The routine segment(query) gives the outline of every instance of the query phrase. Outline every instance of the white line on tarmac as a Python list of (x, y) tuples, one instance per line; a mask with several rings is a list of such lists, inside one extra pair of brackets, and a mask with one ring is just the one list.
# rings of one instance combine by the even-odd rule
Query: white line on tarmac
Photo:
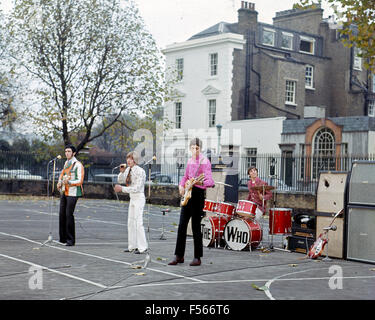
[[(268, 288), (264, 291), (267, 296), (270, 300), (276, 300), (272, 295), (270, 291), (270, 287), (274, 281), (301, 281), (320, 280), (324, 280), (332, 278), (330, 277), (319, 277), (315, 278), (311, 277), (307, 278), (294, 278), (280, 279), (283, 277), (296, 274), (310, 271), (314, 270), (325, 270), (329, 267), (326, 267), (322, 268), (314, 268), (293, 272), (284, 274), (276, 277), (270, 280), (268, 280), (264, 287)], [(350, 276), (346, 277), (336, 277), (337, 279), (341, 278), (342, 279), (358, 279), (375, 278), (375, 276)]]
[[(123, 261), (117, 260), (103, 257), (74, 250), (70, 250), (63, 248), (58, 247), (45, 244), (46, 247), (49, 247), (55, 249), (77, 254), (86, 256), (103, 260), (117, 263), (124, 264), (130, 266), (134, 264)], [(204, 281), (192, 277), (188, 277), (181, 275), (156, 269), (151, 268), (147, 268), (147, 270), (153, 271), (155, 272), (164, 274), (193, 281), (196, 282), (204, 282)], [(1, 235), (3, 235), (17, 238), (26, 241), (40, 245), (42, 245), (42, 243), (21, 236), (0, 232)]]
[(40, 265), (36, 264), (32, 262), (20, 259), (6, 255), (2, 254), (0, 254), (0, 256), (5, 258), (33, 266), (37, 267), (41, 269), (50, 271), (50, 272), (54, 273), (71, 278), (77, 280), (93, 285), (98, 287), (107, 289), (108, 287), (102, 284), (98, 283), (79, 277), (66, 273), (62, 272)]

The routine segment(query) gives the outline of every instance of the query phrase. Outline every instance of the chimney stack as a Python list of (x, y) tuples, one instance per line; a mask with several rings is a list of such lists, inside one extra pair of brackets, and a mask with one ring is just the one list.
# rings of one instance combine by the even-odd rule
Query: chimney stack
[(241, 1), (241, 7), (238, 11), (238, 29), (239, 33), (246, 34), (248, 30), (256, 30), (257, 22), (257, 16), (258, 14), (256, 10), (255, 12), (255, 4), (250, 2), (245, 1)]
[(250, 2), (245, 1), (241, 1), (241, 9), (248, 9), (254, 11), (255, 9), (255, 4)]

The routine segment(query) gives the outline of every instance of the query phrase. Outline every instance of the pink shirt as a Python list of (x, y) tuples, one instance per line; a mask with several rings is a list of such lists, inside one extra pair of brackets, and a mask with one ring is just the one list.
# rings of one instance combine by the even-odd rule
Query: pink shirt
[(211, 165), (210, 161), (206, 157), (199, 153), (199, 157), (194, 159), (192, 158), (189, 159), (186, 166), (185, 173), (180, 182), (179, 185), (184, 187), (187, 180), (188, 180), (193, 177), (197, 177), (202, 173), (204, 173), (205, 177), (204, 178), (203, 185), (194, 185), (197, 187), (203, 189), (214, 186), (214, 182), (212, 178)]
[(269, 190), (265, 191), (264, 198), (264, 208), (263, 206), (263, 202), (260, 198), (258, 192), (259, 191), (253, 190), (250, 188), (254, 186), (258, 186), (269, 185), (258, 177), (257, 177), (254, 183), (253, 183), (251, 179), (248, 182), (248, 186), (249, 192), (247, 200), (255, 202), (258, 206), (261, 211), (265, 212), (267, 200), (270, 200), (272, 197), (272, 192)]

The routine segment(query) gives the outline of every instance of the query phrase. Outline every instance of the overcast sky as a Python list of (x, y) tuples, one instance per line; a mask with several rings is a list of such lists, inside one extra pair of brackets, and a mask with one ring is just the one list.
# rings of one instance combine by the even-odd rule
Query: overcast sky
[[(160, 48), (165, 48), (165, 46), (172, 43), (185, 41), (193, 35), (219, 22), (237, 22), (237, 11), (241, 5), (241, 0), (134, 0), (138, 5), (141, 14), (149, 31), (151, 32)], [(277, 11), (292, 9), (293, 4), (299, 0), (254, 0), (249, 2), (255, 3), (255, 9), (258, 13), (258, 21), (272, 24), (272, 19)], [(9, 9), (13, 0), (0, 0), (3, 9)], [(329, 16), (329, 11), (325, 9), (324, 17)]]

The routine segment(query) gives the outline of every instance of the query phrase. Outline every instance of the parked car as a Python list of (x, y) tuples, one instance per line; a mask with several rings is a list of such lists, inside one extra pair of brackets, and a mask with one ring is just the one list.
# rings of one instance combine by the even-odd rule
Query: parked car
[(18, 179), (37, 180), (42, 180), (43, 178), (42, 176), (38, 175), (33, 175), (27, 170), (20, 169), (16, 169), (14, 170), (9, 170), (11, 180), (12, 179)]
[(104, 174), (98, 174), (94, 175), (94, 182), (104, 182), (117, 183), (118, 175), (119, 174), (106, 174), (102, 173)]
[(172, 178), (170, 176), (163, 174), (156, 174), (152, 179), (152, 175), (151, 178), (153, 183), (172, 183)]
[(9, 175), (11, 174), (10, 171), (11, 170), (3, 169), (1, 170), (0, 171), (0, 179), (8, 179), (12, 176)]

